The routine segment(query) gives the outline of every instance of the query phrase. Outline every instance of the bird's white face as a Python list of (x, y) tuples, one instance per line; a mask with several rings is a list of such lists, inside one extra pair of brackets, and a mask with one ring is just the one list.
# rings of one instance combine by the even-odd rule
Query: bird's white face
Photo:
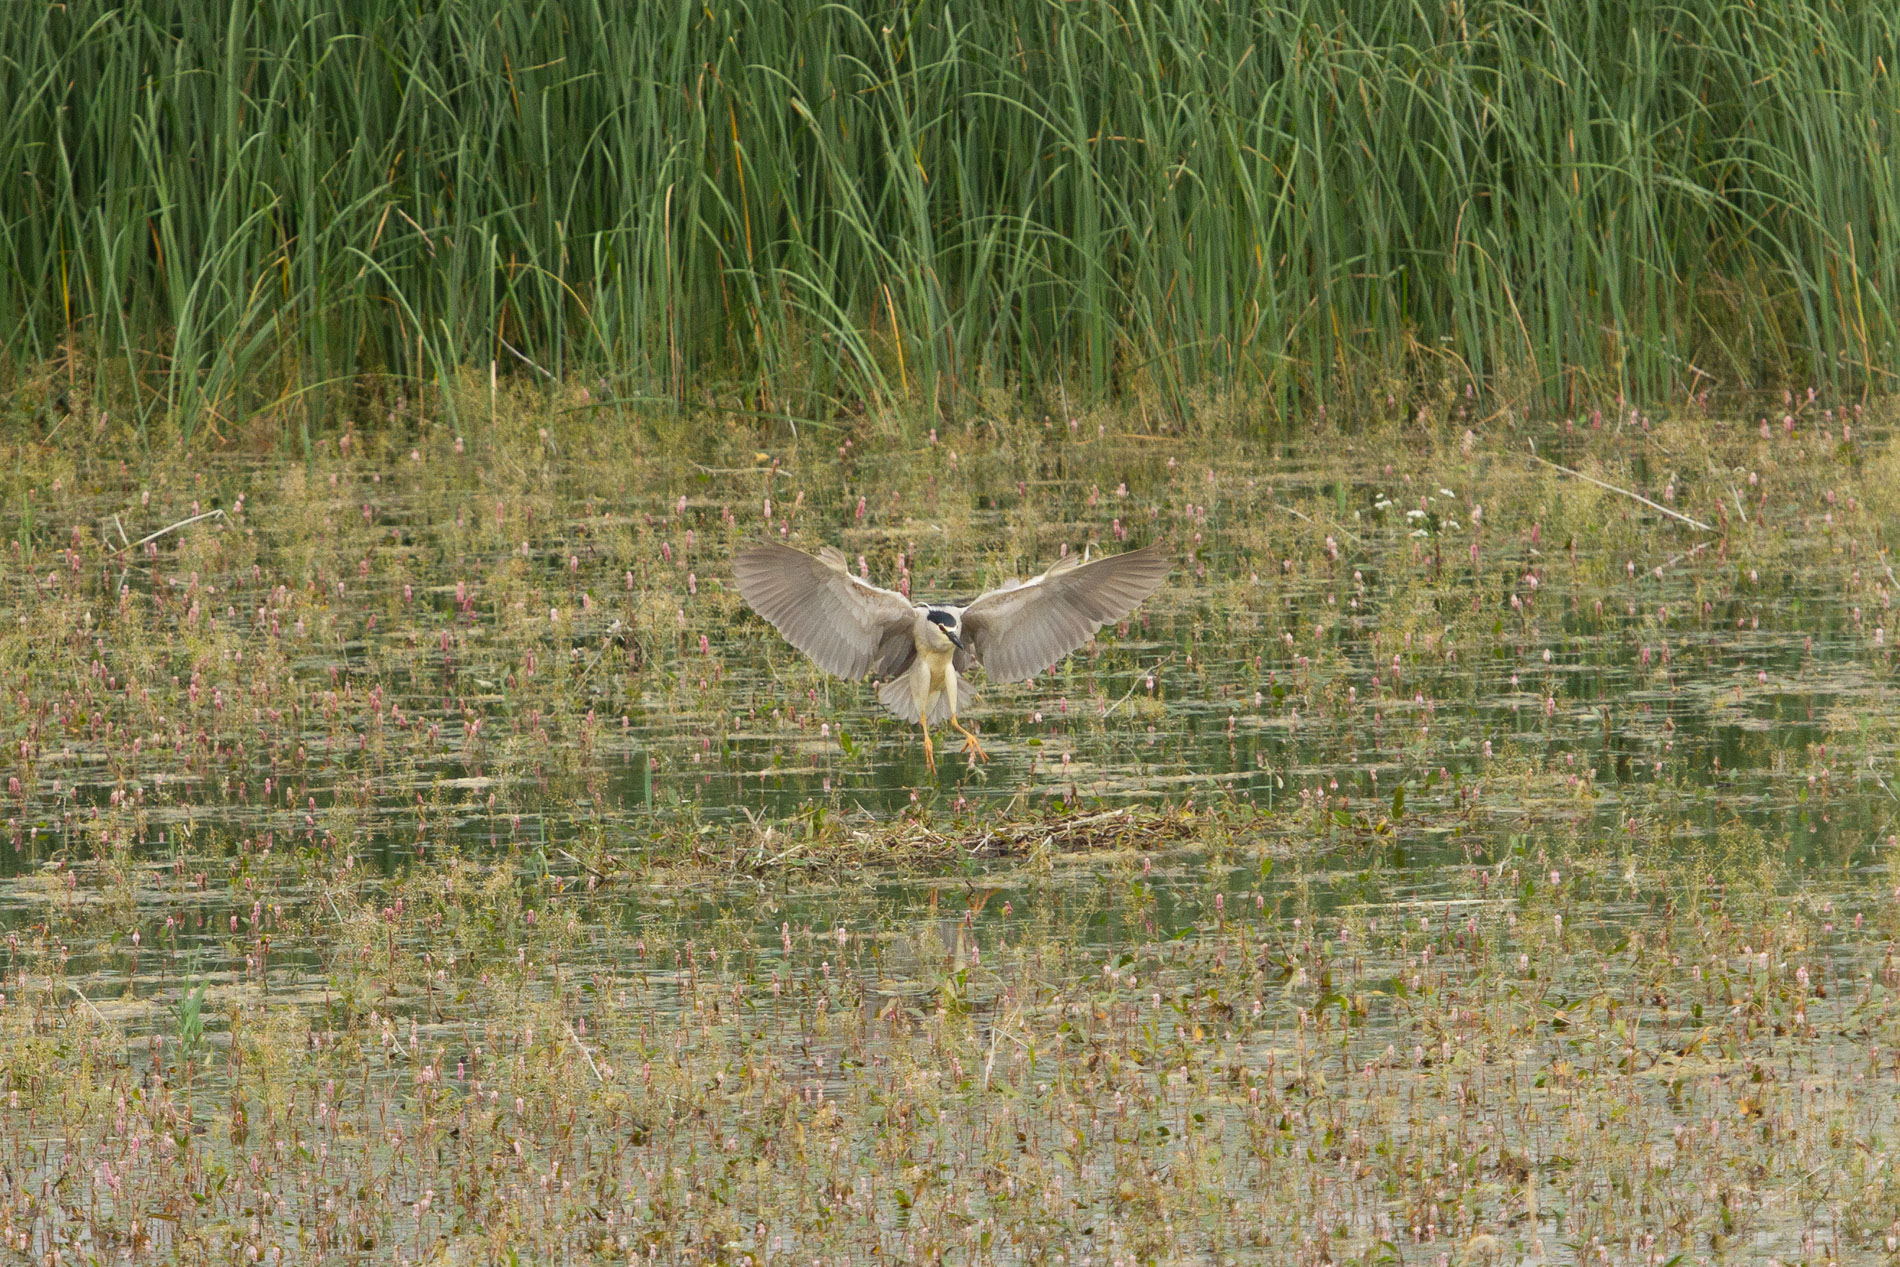
[(957, 612), (934, 608), (928, 611), (926, 619), (926, 637), (930, 645), (940, 650), (961, 647), (963, 643), (960, 617)]

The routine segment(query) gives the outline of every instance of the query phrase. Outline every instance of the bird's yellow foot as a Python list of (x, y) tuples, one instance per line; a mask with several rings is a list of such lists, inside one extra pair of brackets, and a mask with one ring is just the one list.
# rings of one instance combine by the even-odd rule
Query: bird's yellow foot
[(937, 768), (934, 758), (934, 749), (929, 733), (925, 732), (923, 739), (923, 747), (927, 771), (934, 774)]
[(966, 755), (978, 761), (989, 761), (989, 755), (983, 748), (975, 734), (958, 726), (959, 732), (964, 736), (964, 751)]

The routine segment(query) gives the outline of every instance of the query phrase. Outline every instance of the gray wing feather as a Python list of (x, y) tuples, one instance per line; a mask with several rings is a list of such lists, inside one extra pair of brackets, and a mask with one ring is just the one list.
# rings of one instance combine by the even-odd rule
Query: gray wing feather
[(801, 651), (828, 672), (853, 681), (873, 671), (886, 675), (902, 672), (916, 652), (910, 631), (916, 615), (909, 599), (850, 575), (844, 556), (828, 546), (818, 557), (785, 545), (766, 543), (745, 549), (733, 558), (733, 573), (743, 599)]
[(976, 598), (963, 612), (962, 625), (970, 650), (991, 678), (1005, 682), (1027, 679), (1048, 668), (1084, 644), (1103, 624), (1123, 619), (1160, 586), (1172, 567), (1163, 542), (1083, 564), (1078, 556), (1066, 556), (1040, 577), (1025, 583), (1014, 582)]

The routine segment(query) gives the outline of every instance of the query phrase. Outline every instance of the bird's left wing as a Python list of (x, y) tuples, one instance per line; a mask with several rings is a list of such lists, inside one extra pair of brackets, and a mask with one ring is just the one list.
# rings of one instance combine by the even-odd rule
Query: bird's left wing
[(887, 675), (901, 671), (915, 653), (911, 630), (916, 615), (909, 599), (851, 575), (843, 554), (828, 546), (817, 557), (786, 545), (767, 543), (747, 548), (734, 557), (733, 572), (743, 599), (824, 670), (853, 681), (874, 670)]
[(1103, 624), (1123, 619), (1160, 586), (1172, 567), (1161, 541), (1144, 548), (1083, 563), (1078, 555), (1067, 556), (1037, 578), (991, 591), (974, 600), (962, 613), (962, 627), (971, 652), (990, 677), (1003, 682), (1024, 680), (1044, 670), (1084, 644)]

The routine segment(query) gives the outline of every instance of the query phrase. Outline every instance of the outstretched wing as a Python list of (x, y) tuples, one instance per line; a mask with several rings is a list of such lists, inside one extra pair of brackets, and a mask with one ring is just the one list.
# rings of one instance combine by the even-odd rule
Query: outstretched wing
[(976, 598), (962, 613), (962, 627), (968, 647), (991, 678), (1005, 682), (1024, 680), (1048, 668), (1084, 644), (1103, 624), (1123, 619), (1160, 586), (1172, 567), (1161, 541), (1144, 548), (1083, 563), (1077, 555), (1066, 556), (1040, 576), (1024, 583), (1014, 582)]
[(741, 595), (753, 610), (776, 627), (792, 644), (828, 672), (853, 681), (874, 670), (887, 676), (901, 671), (916, 653), (911, 631), (916, 611), (908, 598), (851, 575), (843, 554), (828, 546), (816, 557), (786, 545), (767, 543), (747, 548), (734, 557), (733, 570)]

